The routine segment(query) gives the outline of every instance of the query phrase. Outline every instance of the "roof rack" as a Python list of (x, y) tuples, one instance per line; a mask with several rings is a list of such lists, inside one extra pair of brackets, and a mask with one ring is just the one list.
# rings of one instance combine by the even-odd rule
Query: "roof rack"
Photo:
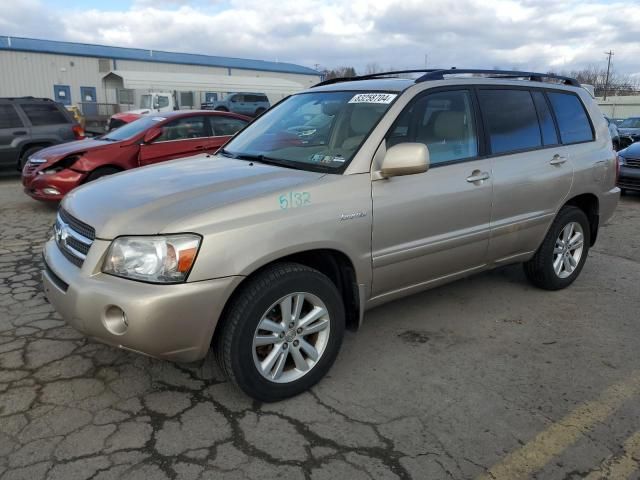
[(420, 83), (426, 81), (439, 80), (443, 80), (445, 75), (451, 75), (468, 74), (482, 76), (489, 78), (523, 78), (533, 81), (543, 82), (543, 79), (551, 79), (558, 80), (563, 84), (578, 87), (582, 85), (575, 79), (570, 77), (558, 75), (532, 72), (505, 70), (464, 69), (453, 68), (449, 69), (419, 69), (390, 71), (352, 77), (339, 77), (326, 80), (314, 85), (315, 87), (350, 81), (355, 81), (366, 80), (401, 74), (414, 73), (422, 73), (423, 75), (416, 79), (414, 83)]
[(353, 81), (365, 80), (378, 78), (393, 75), (412, 73), (423, 73), (427, 74), (433, 72), (439, 71), (439, 69), (413, 69), (409, 70), (402, 70), (382, 72), (377, 73), (351, 77), (339, 77), (326, 80), (323, 81), (314, 85), (314, 87), (333, 84), (342, 82)]
[(563, 84), (577, 87), (581, 87), (580, 83), (575, 79), (570, 77), (558, 75), (523, 71), (501, 70), (465, 69), (450, 68), (452, 69), (433, 70), (415, 80), (416, 83), (433, 80), (443, 80), (445, 75), (453, 75), (464, 74), (481, 75), (490, 78), (525, 78), (531, 81), (535, 81), (542, 82), (544, 78), (558, 80)]

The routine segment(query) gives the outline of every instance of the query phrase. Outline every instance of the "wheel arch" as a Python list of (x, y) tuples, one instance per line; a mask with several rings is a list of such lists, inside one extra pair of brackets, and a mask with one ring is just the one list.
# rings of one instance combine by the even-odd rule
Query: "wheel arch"
[(30, 149), (36, 147), (43, 149), (53, 145), (53, 142), (47, 141), (30, 141), (23, 143), (20, 147), (19, 154), (17, 160), (17, 164), (19, 168), (20, 162), (24, 154)]
[(352, 331), (359, 329), (362, 301), (354, 265), (350, 258), (344, 253), (338, 250), (326, 248), (315, 249), (304, 250), (273, 259), (257, 267), (238, 284), (227, 300), (215, 328), (212, 339), (212, 343), (220, 331), (228, 309), (237, 295), (241, 294), (243, 289), (247, 282), (261, 272), (275, 264), (293, 262), (318, 270), (329, 278), (336, 286), (343, 300), (345, 308), (345, 314), (346, 328)]
[(586, 215), (588, 219), (590, 228), (590, 246), (594, 245), (596, 241), (599, 227), (599, 199), (595, 194), (589, 193), (584, 193), (573, 197), (566, 202), (563, 206), (573, 206), (581, 209)]
[(126, 170), (122, 166), (115, 164), (110, 164), (112, 163), (108, 164), (101, 165), (91, 170), (85, 172), (85, 176), (82, 182), (82, 184), (87, 183), (87, 178), (93, 173), (99, 170), (104, 169), (113, 169), (118, 171), (114, 173), (119, 173)]

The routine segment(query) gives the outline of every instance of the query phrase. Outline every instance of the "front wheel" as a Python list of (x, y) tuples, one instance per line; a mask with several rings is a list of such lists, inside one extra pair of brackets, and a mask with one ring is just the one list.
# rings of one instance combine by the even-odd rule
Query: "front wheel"
[(590, 244), (590, 228), (587, 216), (581, 209), (573, 206), (566, 206), (561, 209), (549, 230), (542, 244), (532, 259), (524, 264), (524, 270), (527, 277), (535, 286), (548, 290), (559, 290), (567, 287), (577, 278), (585, 264)]
[(222, 321), (221, 328), (216, 337), (216, 354), (221, 367), (233, 383), (250, 396), (261, 401), (272, 402), (296, 395), (308, 389), (320, 380), (330, 368), (338, 354), (343, 338), (345, 318), (344, 307), (341, 297), (336, 287), (330, 279), (318, 271), (296, 263), (282, 263), (268, 268), (250, 279), (235, 298)]

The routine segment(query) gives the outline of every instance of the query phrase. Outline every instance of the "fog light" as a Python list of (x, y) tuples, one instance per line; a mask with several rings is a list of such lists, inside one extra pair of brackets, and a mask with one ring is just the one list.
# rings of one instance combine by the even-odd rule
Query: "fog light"
[(129, 326), (127, 317), (124, 311), (119, 307), (113, 305), (106, 308), (104, 317), (103, 322), (105, 326), (109, 332), (115, 335), (122, 335), (125, 333)]
[(61, 192), (52, 187), (47, 187), (42, 190), (44, 194), (49, 195), (59, 195), (60, 193)]

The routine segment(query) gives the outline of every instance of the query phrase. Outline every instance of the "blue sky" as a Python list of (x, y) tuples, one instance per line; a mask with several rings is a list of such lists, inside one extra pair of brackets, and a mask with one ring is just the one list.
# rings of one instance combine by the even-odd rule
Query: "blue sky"
[(416, 68), (425, 66), (425, 55), (429, 66), (489, 68), (493, 67), (563, 71), (606, 64), (605, 50), (614, 49), (614, 67), (617, 73), (640, 75), (640, 28), (638, 2), (605, 0), (246, 0), (21, 0), (19, 9), (10, 1), (0, 1), (0, 34), (239, 57), (286, 61), (313, 67), (353, 66), (362, 73), (370, 63), (382, 68)]

